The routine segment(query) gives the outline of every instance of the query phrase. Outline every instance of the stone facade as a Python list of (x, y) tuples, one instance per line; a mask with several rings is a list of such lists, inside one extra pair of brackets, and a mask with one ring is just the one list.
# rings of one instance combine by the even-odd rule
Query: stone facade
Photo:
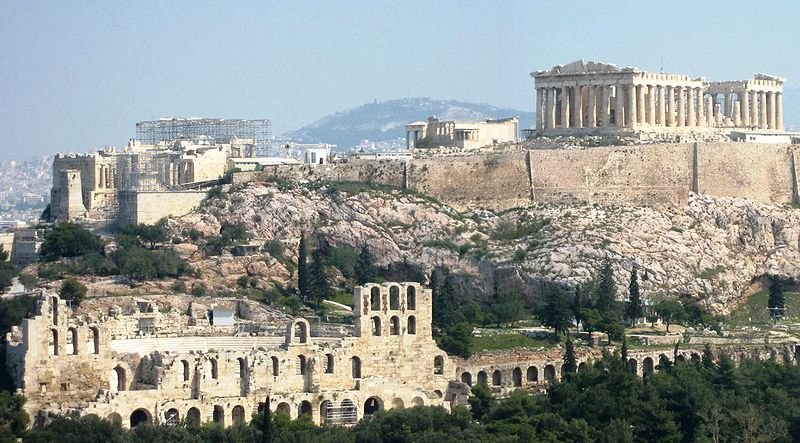
[(594, 134), (606, 134), (641, 131), (661, 131), (733, 128), (752, 130), (783, 131), (783, 78), (758, 73), (750, 80), (709, 82), (704, 79), (682, 75), (646, 72), (632, 67), (621, 68), (611, 64), (579, 61), (530, 74), (535, 80), (537, 124), (537, 134), (548, 136)]
[(444, 121), (432, 115), (427, 122), (420, 121), (411, 123), (406, 126), (406, 148), (427, 147), (431, 148), (442, 147), (449, 147), (468, 150), (480, 148), (485, 146), (518, 141), (519, 119), (515, 117), (493, 120), (487, 120), (478, 122)]

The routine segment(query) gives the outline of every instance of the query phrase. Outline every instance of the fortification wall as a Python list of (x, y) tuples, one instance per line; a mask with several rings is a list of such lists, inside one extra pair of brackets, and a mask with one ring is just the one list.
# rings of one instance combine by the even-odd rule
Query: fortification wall
[(698, 169), (699, 193), (720, 197), (725, 196), (745, 198), (761, 202), (792, 202), (793, 184), (791, 158), (792, 147), (785, 145), (746, 143), (708, 143), (698, 145), (697, 165)]
[(207, 191), (168, 191), (158, 192), (133, 191), (120, 193), (119, 223), (123, 224), (132, 223), (136, 224), (141, 223), (151, 224), (166, 216), (173, 215), (184, 215), (200, 205), (207, 195)]

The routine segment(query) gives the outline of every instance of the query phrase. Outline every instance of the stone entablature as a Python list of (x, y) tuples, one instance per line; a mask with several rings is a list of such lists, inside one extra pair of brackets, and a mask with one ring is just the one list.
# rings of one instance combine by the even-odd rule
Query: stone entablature
[(406, 149), (421, 147), (433, 148), (440, 147), (450, 147), (468, 150), (480, 148), (484, 146), (518, 141), (519, 127), (519, 121), (517, 117), (513, 117), (501, 119), (492, 119), (476, 122), (469, 122), (450, 120), (442, 120), (432, 115), (426, 122), (418, 121), (406, 125)]
[(621, 68), (608, 64), (579, 60), (569, 64), (531, 73), (535, 80), (537, 124), (536, 128), (539, 135), (570, 135), (682, 129), (695, 130), (699, 129), (744, 128), (752, 130), (783, 130), (783, 79), (765, 74), (756, 74), (753, 79), (735, 82), (708, 82), (703, 78), (694, 78), (684, 75), (652, 73), (629, 67)]

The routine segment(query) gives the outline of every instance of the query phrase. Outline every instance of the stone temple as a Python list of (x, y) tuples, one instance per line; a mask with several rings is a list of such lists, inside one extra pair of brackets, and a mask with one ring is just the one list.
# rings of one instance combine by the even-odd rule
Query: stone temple
[(618, 67), (611, 64), (579, 61), (531, 73), (535, 81), (537, 124), (537, 134), (548, 136), (606, 134), (643, 131), (660, 132), (741, 130), (774, 132), (783, 130), (783, 78), (757, 73), (752, 79), (733, 81), (707, 81), (703, 78), (693, 78), (687, 75), (646, 72), (634, 67)]

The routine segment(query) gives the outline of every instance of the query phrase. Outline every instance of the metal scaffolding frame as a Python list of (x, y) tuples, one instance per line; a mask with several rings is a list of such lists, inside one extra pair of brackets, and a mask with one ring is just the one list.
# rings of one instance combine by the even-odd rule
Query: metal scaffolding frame
[(157, 120), (136, 122), (136, 139), (147, 144), (156, 144), (160, 142), (168, 142), (180, 139), (192, 139), (202, 136), (208, 137), (218, 143), (228, 143), (237, 139), (249, 139), (254, 141), (257, 155), (261, 155), (269, 151), (271, 140), (271, 121), (267, 119), (252, 120), (240, 119), (189, 118), (164, 118)]

